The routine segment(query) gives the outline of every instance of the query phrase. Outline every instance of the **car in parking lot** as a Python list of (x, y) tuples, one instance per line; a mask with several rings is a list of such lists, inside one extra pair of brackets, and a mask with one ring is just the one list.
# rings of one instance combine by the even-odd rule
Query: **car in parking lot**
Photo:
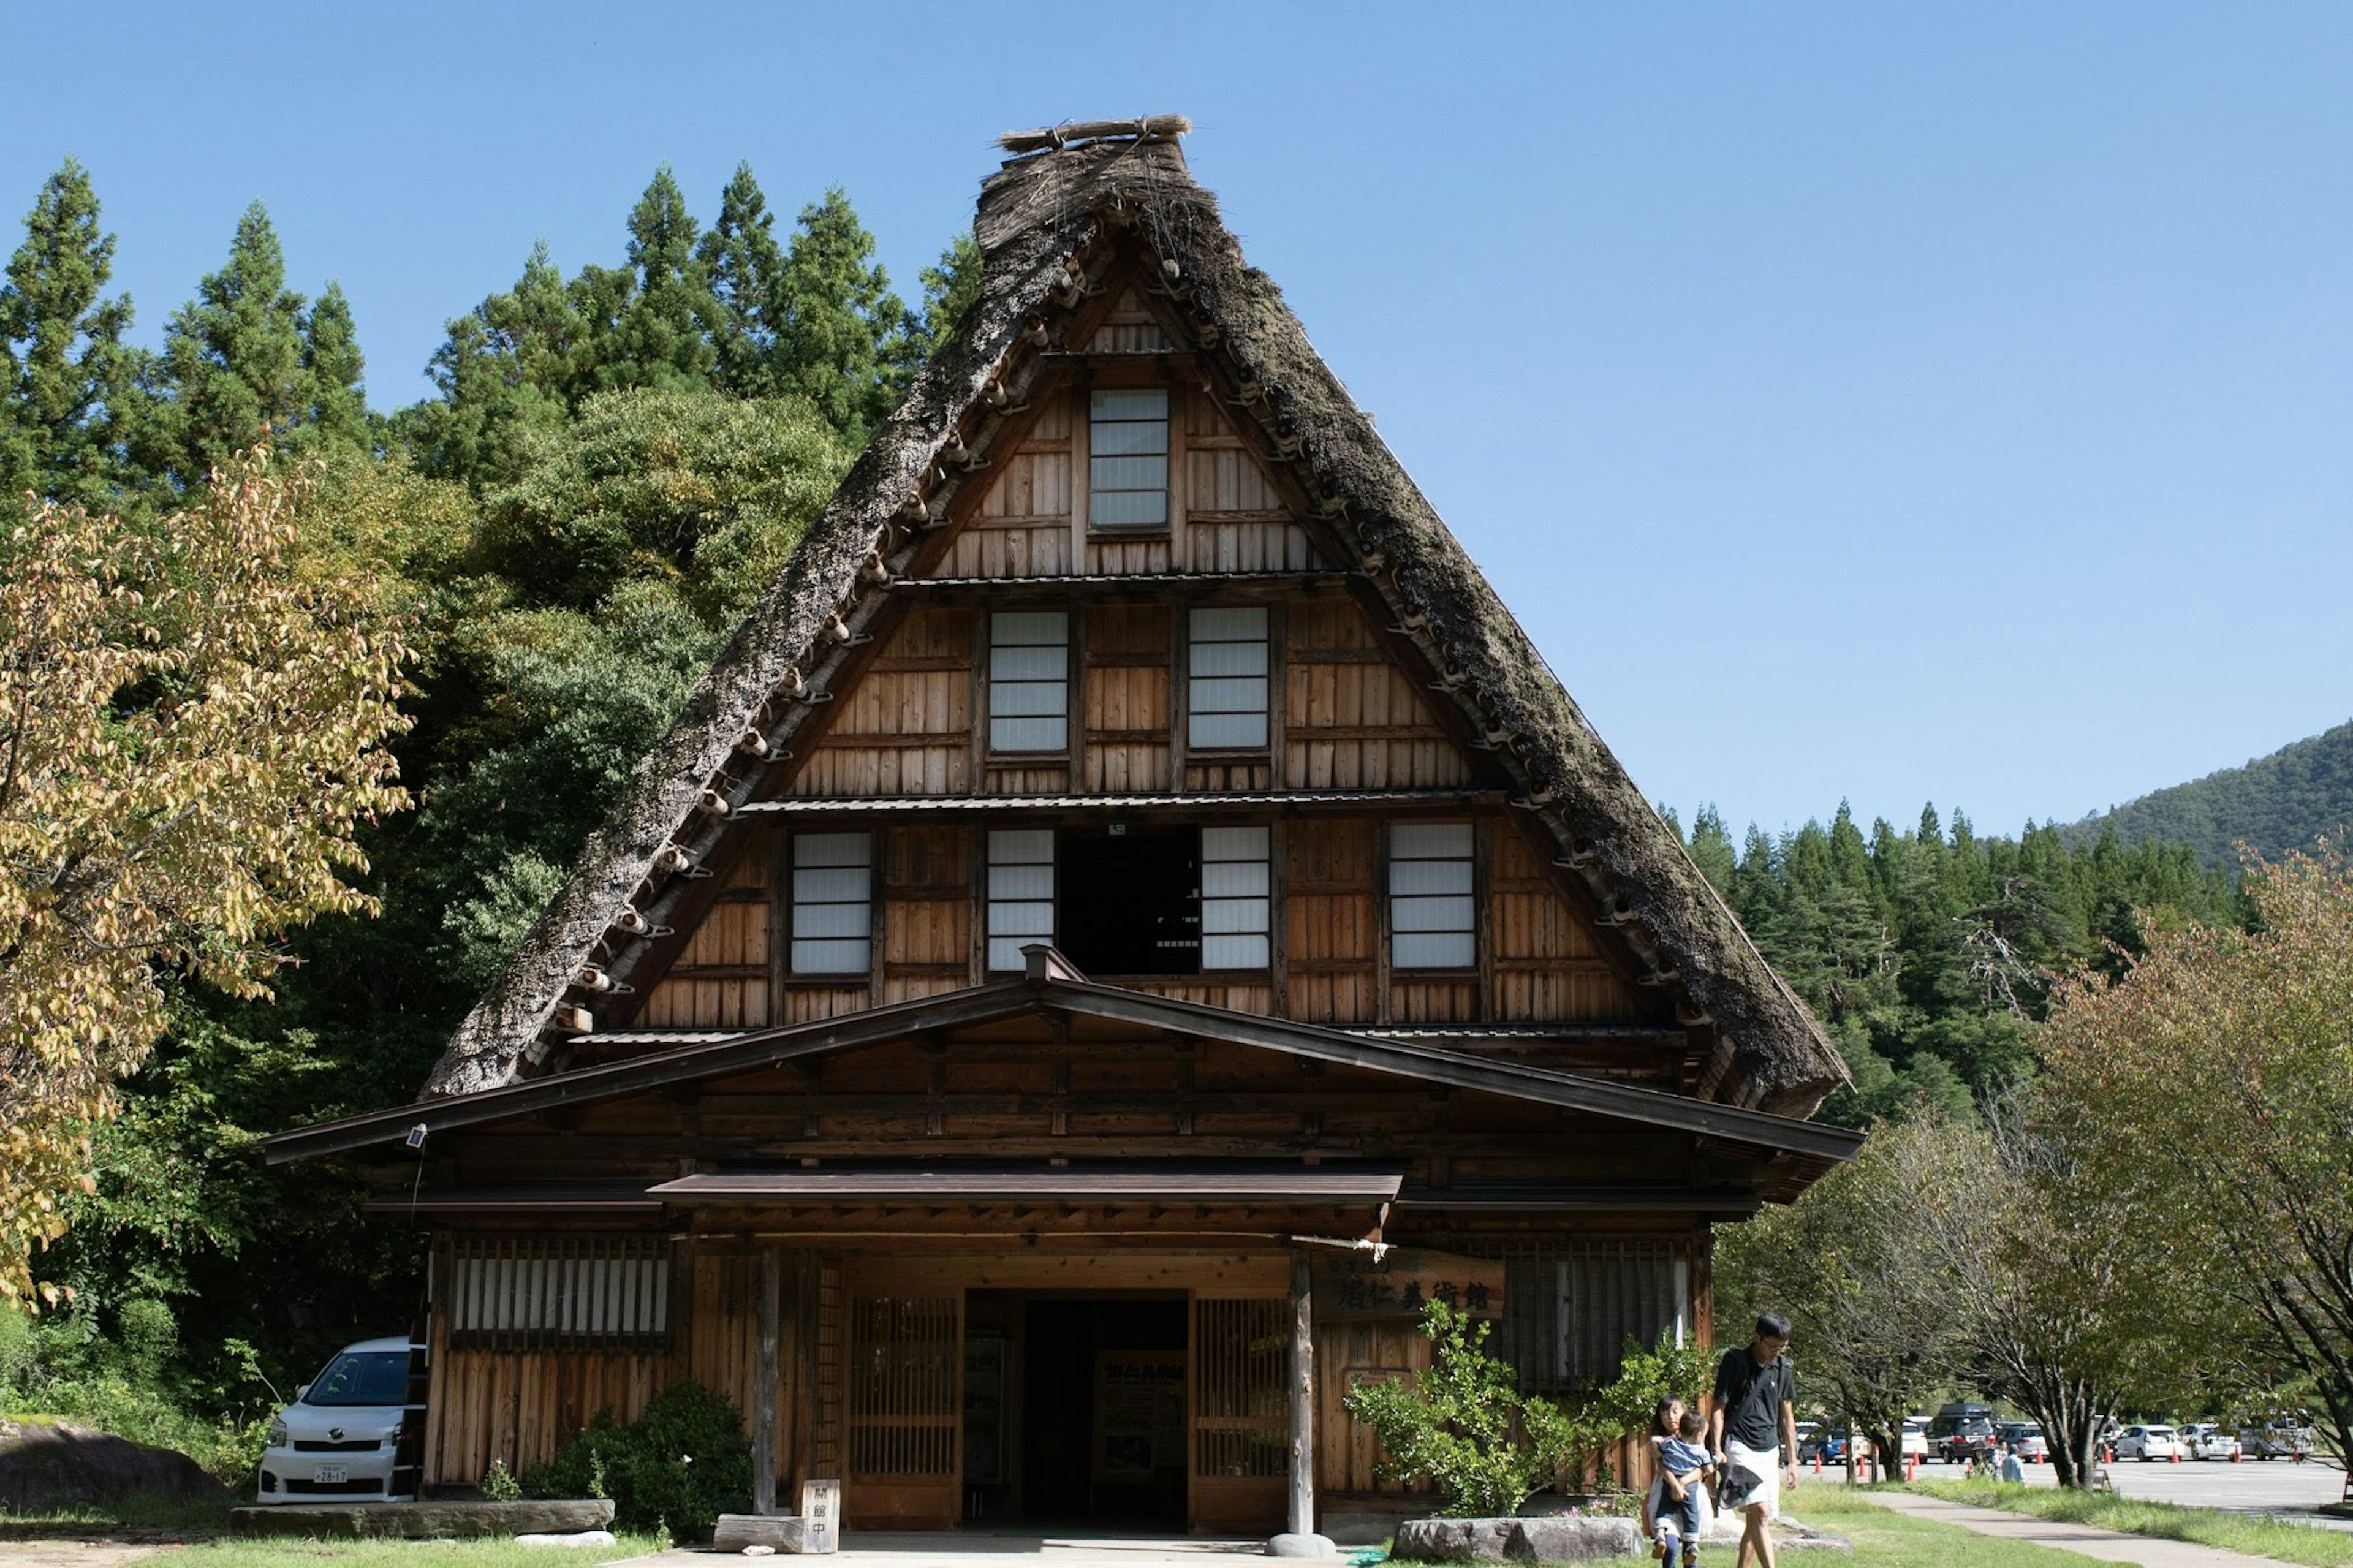
[(344, 1347), (270, 1424), (260, 1462), (256, 1501), (267, 1505), (308, 1502), (328, 1498), (362, 1500), (406, 1500), (416, 1497), (421, 1472), (422, 1422), (427, 1348), (402, 1336), (360, 1342)]
[(2018, 1421), (2004, 1424), (1997, 1429), (1997, 1440), (2008, 1445), (2022, 1463), (2034, 1463), (2048, 1460), (2049, 1447), (2040, 1423)]
[(1940, 1437), (1936, 1439), (1936, 1457), (1949, 1463), (1959, 1464), (1990, 1458), (1997, 1439), (1995, 1424), (1989, 1416), (1973, 1415), (1957, 1418)]
[[(1825, 1465), (1843, 1463), (1851, 1438), (1848, 1429), (1844, 1426), (1824, 1428), (1815, 1423), (1799, 1423), (1799, 1453), (1801, 1463), (1812, 1463), (1818, 1459)], [(1810, 1426), (1814, 1428), (1810, 1433), (1807, 1429)]]
[(1930, 1444), (1927, 1433), (1931, 1423), (1927, 1416), (1915, 1415), (1905, 1419), (1899, 1445), (1899, 1456), (1905, 1460), (1925, 1460), (1930, 1456)]
[(2242, 1427), (2238, 1436), (2244, 1458), (2267, 1460), (2277, 1458), (2297, 1459), (2309, 1458), (2314, 1451), (2314, 1436), (2310, 1429), (2293, 1420), (2282, 1419)]
[(2201, 1422), (2186, 1424), (2179, 1428), (2180, 1439), (2184, 1446), (2184, 1457), (2189, 1459), (2230, 1461), (2242, 1457), (2242, 1444), (2236, 1431), (2216, 1423)]
[(2115, 1458), (2119, 1461), (2130, 1459), (2144, 1462), (2176, 1459), (2181, 1456), (2181, 1443), (2176, 1429), (2170, 1426), (2137, 1424), (2125, 1427), (2114, 1442)]

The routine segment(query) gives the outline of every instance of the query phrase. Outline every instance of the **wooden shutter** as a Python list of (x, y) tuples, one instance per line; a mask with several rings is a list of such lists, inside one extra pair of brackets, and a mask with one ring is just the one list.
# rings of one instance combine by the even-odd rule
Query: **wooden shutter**
[(1282, 1528), (1289, 1468), (1288, 1368), (1291, 1351), (1291, 1302), (1286, 1296), (1196, 1299), (1193, 1304), (1191, 1361), (1193, 1388), (1191, 1523), (1200, 1530), (1253, 1531)]
[(949, 1530), (960, 1517), (959, 1459), (963, 1322), (961, 1293), (937, 1297), (855, 1297), (849, 1300), (845, 1396), (847, 1458), (844, 1510), (854, 1526)]

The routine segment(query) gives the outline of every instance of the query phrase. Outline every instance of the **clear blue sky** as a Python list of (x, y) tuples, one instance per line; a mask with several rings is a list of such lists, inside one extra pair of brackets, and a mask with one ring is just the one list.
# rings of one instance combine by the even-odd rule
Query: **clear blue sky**
[(16, 215), (69, 152), (94, 171), (144, 340), (221, 258), (244, 204), (267, 201), (304, 292), (338, 278), (353, 298), (380, 407), (416, 399), (444, 320), (511, 281), (539, 237), (566, 268), (619, 258), (624, 215), (657, 163), (672, 163), (703, 217), (743, 158), (785, 210), (845, 184), (904, 287), (965, 223), (996, 132), (1065, 119), (1173, 110), (1196, 120), (1187, 154), (1244, 240), (1651, 797), (1779, 827), (1837, 806), (1907, 821), (1927, 799), (1996, 830), (2081, 813), (2258, 754), (2353, 716), (2353, 6), (2209, 5), (1014, 5), (11, 6), (0, 199)]

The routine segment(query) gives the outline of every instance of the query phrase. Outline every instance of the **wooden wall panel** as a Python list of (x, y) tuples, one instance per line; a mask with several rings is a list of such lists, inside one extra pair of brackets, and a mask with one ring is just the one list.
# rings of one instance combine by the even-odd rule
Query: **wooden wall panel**
[(1369, 1429), (1351, 1419), (1342, 1405), (1346, 1394), (1360, 1384), (1417, 1375), (1430, 1365), (1431, 1347), (1412, 1321), (1319, 1321), (1315, 1332), (1316, 1382), (1316, 1480), (1319, 1493), (1404, 1495), (1429, 1491), (1428, 1485), (1383, 1484), (1374, 1473), (1383, 1450)]
[(1452, 786), (1471, 782), (1469, 761), (1441, 728), (1410, 677), (1379, 646), (1368, 623), (1351, 602), (1309, 601), (1290, 605), (1284, 617), (1286, 631), (1283, 787), (1329, 789)]
[(769, 976), (771, 837), (754, 832), (727, 872), (719, 890), (660, 979), (653, 984), (633, 1017), (633, 1026), (649, 1028), (739, 1028), (765, 1026), (770, 1017)]
[(1503, 1021), (1642, 1018), (1656, 1010), (1657, 1001), (1618, 977), (1601, 955), (1595, 931), (1555, 888), (1543, 863), (1518, 831), (1500, 823), (1493, 834), (1493, 856), (1486, 910), (1489, 934), (1493, 946), (1494, 1016)]
[(958, 826), (894, 826), (884, 833), (882, 871), (884, 932), (882, 955), (883, 1003), (911, 1000), (965, 985), (971, 979), (971, 927), (972, 830)]
[(844, 986), (822, 984), (796, 984), (786, 987), (782, 999), (784, 1005), (780, 1023), (804, 1023), (839, 1016), (870, 1006), (871, 990), (870, 985)]
[(1166, 353), (1180, 347), (1152, 313), (1133, 288), (1125, 289), (1092, 333), (1088, 346), (1092, 353)]
[(1168, 789), (1172, 700), (1170, 682), (1170, 610), (1161, 606), (1103, 606), (1086, 612), (1083, 786), (1088, 792), (1158, 793)]
[(1369, 1022), (1377, 1016), (1373, 983), (1379, 925), (1375, 896), (1377, 823), (1359, 820), (1300, 820), (1286, 826), (1285, 922), (1291, 1015), (1305, 1021), (1329, 1023)]
[(792, 777), (791, 793), (808, 795), (941, 795), (968, 790), (974, 628), (971, 612), (954, 608), (919, 607), (908, 613), (855, 684), (837, 696), (839, 706), (823, 739)]

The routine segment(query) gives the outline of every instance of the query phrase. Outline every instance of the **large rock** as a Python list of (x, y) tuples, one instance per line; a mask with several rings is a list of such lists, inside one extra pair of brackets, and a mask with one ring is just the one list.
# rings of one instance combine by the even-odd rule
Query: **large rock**
[(1541, 1517), (1465, 1519), (1434, 1518), (1406, 1521), (1399, 1525), (1391, 1554), (1398, 1559), (1435, 1562), (1505, 1562), (1574, 1563), (1604, 1561), (1633, 1555), (1642, 1547), (1638, 1521), (1624, 1518), (1556, 1515)]
[(178, 1451), (144, 1447), (111, 1435), (69, 1426), (0, 1422), (0, 1508), (14, 1512), (27, 1512), (89, 1505), (113, 1505), (137, 1496), (184, 1504), (221, 1503), (228, 1500), (227, 1490), (192, 1459)]
[(371, 1536), (423, 1539), (428, 1538), (569, 1534), (606, 1528), (613, 1521), (614, 1503), (601, 1500), (470, 1500), (247, 1506), (230, 1511), (230, 1528), (242, 1534), (306, 1537)]

